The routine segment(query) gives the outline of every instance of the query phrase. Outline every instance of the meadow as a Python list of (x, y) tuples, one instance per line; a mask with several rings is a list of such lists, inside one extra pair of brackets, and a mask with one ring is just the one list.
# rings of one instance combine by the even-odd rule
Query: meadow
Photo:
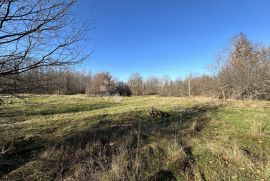
[[(84, 95), (63, 96), (57, 95), (24, 95), (24, 99), (3, 97), (0, 107), (0, 180), (204, 180), (270, 180), (270, 102), (262, 101), (249, 101), (231, 100), (223, 101), (216, 99), (200, 97), (187, 98), (175, 97), (145, 96), (123, 97), (92, 97)], [(169, 114), (165, 117), (151, 117), (147, 112), (153, 107)]]

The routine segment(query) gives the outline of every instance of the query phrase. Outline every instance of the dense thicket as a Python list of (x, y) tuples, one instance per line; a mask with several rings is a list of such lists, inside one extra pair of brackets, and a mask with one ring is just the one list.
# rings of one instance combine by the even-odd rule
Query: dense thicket
[(217, 62), (216, 71), (216, 75), (218, 86), (218, 88), (222, 91), (224, 96), (239, 99), (270, 99), (270, 49), (267, 47), (260, 46), (251, 42), (245, 35), (241, 33), (241, 34), (234, 39), (231, 49), (226, 53), (224, 54), (224, 58)]
[(85, 93), (90, 95), (107, 96), (119, 94), (123, 96), (138, 95), (184, 96), (189, 96), (189, 91), (191, 96), (205, 96), (222, 98), (249, 99), (270, 99), (270, 48), (259, 45), (252, 42), (242, 33), (233, 39), (230, 49), (223, 53), (212, 66), (214, 71), (211, 75), (205, 75), (195, 76), (190, 75), (186, 78), (173, 80), (168, 76), (160, 77), (152, 76), (144, 79), (139, 73), (132, 74), (126, 83), (117, 80), (108, 72), (101, 72), (93, 75), (81, 72), (62, 69), (51, 67), (42, 67), (17, 75), (16, 79), (9, 79), (5, 77), (0, 77), (1, 93), (34, 93), (57, 94), (70, 94)]

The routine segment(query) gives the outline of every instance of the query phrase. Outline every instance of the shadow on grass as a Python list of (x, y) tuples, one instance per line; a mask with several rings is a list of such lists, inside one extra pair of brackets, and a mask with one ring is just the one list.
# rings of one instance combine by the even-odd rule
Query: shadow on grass
[(52, 105), (42, 110), (34, 112), (30, 111), (29, 111), (25, 114), (30, 115), (48, 115), (57, 114), (68, 113), (72, 113), (88, 111), (99, 109), (109, 108), (117, 105), (114, 103), (104, 103), (100, 104), (100, 103), (98, 104), (84, 104), (80, 105), (76, 104), (66, 104), (63, 106), (56, 105)]
[[(163, 145), (159, 145), (158, 142), (163, 139), (174, 140), (182, 147), (184, 152), (187, 156), (184, 160), (180, 160), (177, 167), (192, 178), (193, 176), (190, 170), (193, 163), (192, 148), (186, 145), (186, 140), (200, 132), (208, 123), (210, 119), (205, 113), (217, 109), (217, 107), (205, 106), (198, 106), (189, 109), (173, 110), (169, 112), (169, 116), (165, 118), (151, 118), (146, 111), (138, 112), (132, 112), (112, 115), (111, 118), (107, 117), (97, 123), (81, 132), (75, 133), (54, 144), (50, 148), (46, 148), (46, 156), (42, 158), (42, 163), (31, 169), (35, 170), (39, 173), (43, 173), (39, 177), (54, 179), (72, 178), (76, 180), (86, 179), (91, 180), (105, 179), (114, 180), (124, 180), (131, 179), (140, 180), (144, 179), (151, 180), (176, 180), (175, 170), (169, 170), (170, 166), (165, 167), (166, 155)], [(22, 145), (19, 147), (15, 147), (13, 155), (18, 159), (23, 161), (14, 162), (8, 169), (2, 169), (6, 166), (1, 163), (0, 168), (2, 175), (6, 175), (17, 168), (38, 157), (44, 147), (45, 140), (37, 140), (36, 143), (40, 143), (39, 146), (30, 148), (32, 145)], [(0, 159), (4, 163), (8, 163), (13, 161), (14, 157), (3, 154)], [(16, 179), (16, 172), (9, 175), (9, 178)], [(99, 106), (94, 106), (90, 109), (99, 109), (105, 107)], [(21, 152), (17, 150), (26, 150), (26, 152)]]
[(26, 138), (19, 138), (6, 148), (2, 147), (3, 151), (0, 155), (0, 178), (5, 174), (10, 172), (32, 160), (36, 158), (38, 158), (39, 154), (45, 149), (44, 145), (48, 143), (46, 140), (42, 140), (41, 138), (37, 137), (30, 137)]
[[(0, 109), (0, 124), (12, 124), (18, 122), (22, 122), (26, 120), (30, 116), (42, 116), (58, 114), (71, 113), (82, 112), (94, 110), (103, 109), (113, 107), (118, 105), (115, 103), (104, 103), (100, 104), (96, 103), (98, 104), (71, 104), (57, 105), (49, 104), (44, 108), (42, 108), (43, 104), (29, 105), (26, 104), (27, 109), (25, 110), (16, 110), (16, 108), (12, 109), (13, 108), (4, 108)], [(41, 109), (39, 110), (34, 110), (36, 109)]]

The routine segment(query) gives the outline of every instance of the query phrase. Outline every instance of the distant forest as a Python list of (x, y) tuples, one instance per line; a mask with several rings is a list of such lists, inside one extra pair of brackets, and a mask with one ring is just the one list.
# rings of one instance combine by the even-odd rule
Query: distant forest
[(124, 82), (116, 80), (109, 72), (101, 72), (93, 75), (88, 73), (73, 71), (55, 66), (41, 67), (17, 74), (6, 76), (0, 76), (0, 92), (16, 94), (20, 93), (41, 94), (85, 94), (101, 96), (119, 95), (123, 96), (140, 95), (182, 96), (205, 96), (216, 97), (222, 99), (230, 98), (241, 99), (259, 99), (270, 100), (270, 48), (253, 42), (246, 37), (242, 32), (234, 38), (229, 48), (220, 55), (210, 67), (211, 74), (196, 76), (189, 74), (186, 78), (173, 80), (169, 76), (160, 77), (152, 76), (144, 79), (138, 72), (131, 75), (128, 81)]

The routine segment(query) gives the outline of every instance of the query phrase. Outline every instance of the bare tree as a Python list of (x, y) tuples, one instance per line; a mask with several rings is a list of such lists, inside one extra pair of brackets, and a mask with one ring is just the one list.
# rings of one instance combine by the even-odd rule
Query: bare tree
[(154, 76), (149, 76), (151, 77), (148, 77), (146, 81), (144, 83), (144, 94), (149, 95), (157, 95), (160, 91), (160, 81), (158, 77)]
[(188, 96), (190, 99), (191, 95), (191, 86), (192, 74), (190, 73), (189, 72), (187, 80), (188, 82)]
[(143, 93), (143, 79), (141, 75), (138, 73), (134, 73), (136, 74), (132, 74), (129, 79), (128, 82), (128, 84), (130, 88), (133, 95), (142, 95)]
[(159, 82), (160, 81), (159, 85), (160, 83), (160, 87), (159, 94), (163, 96), (171, 96), (173, 95), (174, 87), (174, 83), (169, 76), (165, 76), (161, 78), (160, 78)]
[(17, 82), (17, 75), (39, 67), (62, 66), (73, 65), (82, 62), (87, 56), (79, 51), (79, 47), (78, 43), (82, 38), (86, 30), (87, 26), (77, 21), (73, 9), (77, 0), (5, 0), (0, 2), (0, 76), (1, 80), (8, 80), (14, 83)]

